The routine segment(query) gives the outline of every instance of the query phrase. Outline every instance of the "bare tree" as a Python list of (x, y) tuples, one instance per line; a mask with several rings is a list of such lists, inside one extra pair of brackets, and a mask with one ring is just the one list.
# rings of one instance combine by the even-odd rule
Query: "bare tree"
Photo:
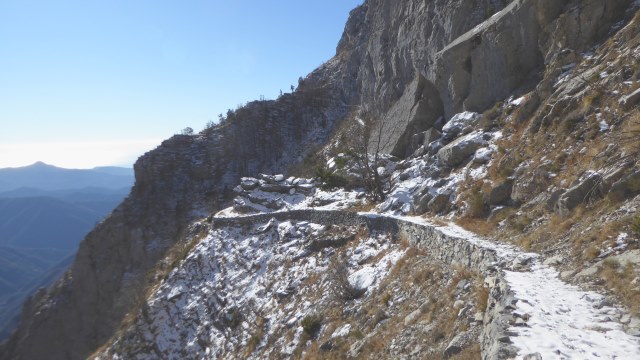
[(385, 121), (382, 120), (376, 124), (368, 113), (355, 118), (362, 125), (363, 131), (362, 135), (356, 143), (352, 153), (362, 169), (362, 177), (365, 187), (374, 201), (381, 202), (386, 199), (387, 193), (385, 190), (384, 182), (378, 170), (381, 160), (381, 152), (385, 146), (383, 134), (385, 130)]
[(360, 298), (366, 291), (366, 289), (361, 289), (356, 287), (350, 283), (349, 278), (348, 259), (343, 255), (336, 254), (331, 260), (328, 268), (329, 286), (328, 290), (335, 301), (342, 302), (348, 301)]

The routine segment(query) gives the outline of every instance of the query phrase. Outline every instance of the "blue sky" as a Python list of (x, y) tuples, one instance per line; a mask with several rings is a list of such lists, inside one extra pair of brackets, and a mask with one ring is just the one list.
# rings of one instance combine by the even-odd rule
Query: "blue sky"
[(131, 165), (140, 154), (188, 126), (198, 131), (228, 109), (260, 97), (274, 98), (316, 67), (333, 56), (350, 10), (363, 0), (280, 0), (276, 1), (222, 0), (199, 1), (103, 0), (99, 1), (1, 0), (0, 6), (0, 167), (27, 165), (39, 160), (59, 166), (82, 168), (106, 165)]

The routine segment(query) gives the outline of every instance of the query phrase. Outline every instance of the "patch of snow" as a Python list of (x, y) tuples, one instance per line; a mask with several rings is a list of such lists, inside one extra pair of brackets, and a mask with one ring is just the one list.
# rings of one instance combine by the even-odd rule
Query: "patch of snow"
[(351, 328), (351, 324), (346, 324), (343, 326), (338, 328), (332, 333), (331, 338), (345, 337), (345, 336), (349, 335)]
[(615, 250), (622, 250), (626, 249), (628, 245), (627, 244), (628, 233), (623, 232), (619, 234), (615, 241), (616, 245)]
[(473, 112), (463, 112), (455, 115), (443, 126), (442, 131), (444, 133), (456, 133), (460, 131), (467, 125), (471, 122), (477, 120), (482, 116), (480, 114)]
[(526, 96), (523, 96), (521, 97), (511, 101), (510, 104), (514, 106), (519, 106), (526, 100)]

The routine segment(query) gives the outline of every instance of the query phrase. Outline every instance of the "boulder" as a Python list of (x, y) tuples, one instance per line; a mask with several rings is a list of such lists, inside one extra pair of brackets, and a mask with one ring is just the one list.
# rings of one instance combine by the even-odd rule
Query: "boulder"
[(415, 310), (405, 317), (404, 321), (404, 325), (407, 326), (411, 325), (412, 324), (420, 317), (421, 313), (420, 309), (416, 309), (418, 310)]
[(427, 151), (429, 144), (436, 140), (440, 138), (441, 134), (436, 128), (432, 128), (428, 130), (418, 133), (412, 136), (411, 143), (409, 151), (412, 151), (414, 157), (418, 157), (424, 155)]
[(274, 210), (278, 210), (284, 206), (284, 203), (280, 199), (273, 197), (264, 197), (254, 193), (250, 193), (248, 196), (249, 200), (253, 203), (262, 205), (270, 209)]
[(540, 353), (536, 352), (537, 353), (532, 353), (528, 354), (523, 357), (523, 360), (543, 360), (543, 359)]
[(450, 207), (450, 194), (444, 193), (446, 194), (439, 194), (429, 201), (427, 206), (432, 213), (436, 214), (444, 212)]
[(545, 265), (558, 266), (564, 264), (566, 260), (565, 259), (562, 255), (556, 255), (546, 259), (543, 263)]
[(556, 207), (558, 201), (561, 195), (565, 192), (564, 189), (557, 189), (552, 191), (548, 199), (547, 198), (546, 206), (547, 210), (552, 211), (554, 211)]
[(281, 193), (285, 194), (290, 192), (289, 191), (292, 187), (292, 185), (288, 185), (283, 183), (267, 184), (269, 183), (265, 184), (261, 184), (260, 186), (260, 190), (267, 192), (272, 192)]
[(470, 128), (481, 118), (480, 114), (473, 112), (463, 112), (455, 115), (443, 126), (442, 131), (442, 137), (446, 140), (451, 140), (457, 137), (462, 133), (465, 128)]
[(636, 171), (622, 178), (614, 183), (609, 191), (608, 196), (610, 200), (615, 202), (622, 201), (636, 195), (640, 192), (640, 170), (636, 170)]
[(625, 326), (626, 330), (627, 333), (633, 336), (640, 337), (640, 317), (636, 316), (635, 316), (630, 319), (629, 323)]
[(243, 214), (254, 213), (258, 212), (258, 210), (252, 206), (251, 207), (252, 203), (245, 199), (241, 198), (236, 198), (235, 200), (234, 198), (234, 203), (233, 207), (236, 212), (243, 213)]
[(491, 206), (503, 204), (507, 202), (511, 199), (511, 195), (513, 186), (513, 179), (508, 179), (503, 182), (497, 185), (483, 195), (483, 199), (486, 204)]
[(246, 177), (242, 177), (244, 178), (241, 178), (240, 185), (243, 189), (248, 191), (256, 189), (259, 185), (259, 183), (258, 179)]
[(519, 203), (525, 203), (537, 196), (548, 189), (549, 173), (546, 166), (541, 165), (532, 172), (526, 172), (526, 167), (518, 167), (515, 171), (516, 178), (514, 180), (511, 196), (513, 200)]
[(559, 197), (557, 205), (557, 209), (561, 216), (566, 216), (577, 206), (593, 199), (600, 197), (599, 185), (602, 180), (602, 175), (596, 172), (591, 172), (581, 178), (575, 185), (570, 188)]
[(621, 97), (619, 101), (619, 104), (626, 110), (628, 110), (632, 108), (637, 104), (640, 102), (640, 88), (638, 88), (630, 94)]
[(605, 174), (603, 179), (600, 185), (600, 190), (602, 194), (607, 194), (611, 189), (612, 185), (621, 179), (628, 173), (631, 163), (629, 162), (622, 166), (612, 171)]
[(415, 150), (411, 156), (415, 158), (421, 157), (428, 153), (428, 149), (424, 146), (421, 146), (416, 149)]
[(417, 214), (422, 214), (428, 211), (429, 209), (428, 205), (431, 200), (433, 199), (433, 195), (432, 195), (427, 191), (416, 194), (413, 201), (414, 205), (414, 212)]
[(299, 184), (297, 185), (296, 186), (296, 190), (305, 194), (309, 194), (311, 192), (315, 189), (315, 185), (311, 184)]
[(475, 151), (487, 144), (482, 135), (482, 133), (474, 132), (462, 137), (461, 137), (446, 145), (437, 152), (437, 156), (441, 164), (448, 167), (454, 167), (459, 165), (475, 153)]
[(487, 147), (484, 148), (481, 148), (476, 151), (473, 158), (473, 162), (477, 164), (487, 164), (491, 159), (494, 151)]
[(471, 331), (462, 332), (458, 333), (449, 343), (445, 349), (443, 355), (443, 359), (449, 359), (454, 355), (459, 353), (466, 348), (476, 341), (478, 335), (476, 331), (470, 330)]

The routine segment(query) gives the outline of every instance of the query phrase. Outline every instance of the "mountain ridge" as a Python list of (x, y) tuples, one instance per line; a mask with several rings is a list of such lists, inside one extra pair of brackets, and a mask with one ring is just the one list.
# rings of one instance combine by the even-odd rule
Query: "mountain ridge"
[(129, 186), (133, 181), (133, 171), (125, 168), (109, 167), (99, 167), (92, 169), (67, 169), (58, 167), (41, 162), (37, 162), (29, 166), (0, 169), (0, 192), (6, 192), (22, 187), (38, 188), (44, 190), (58, 190), (73, 189), (89, 187), (102, 187), (110, 189), (117, 189)]

